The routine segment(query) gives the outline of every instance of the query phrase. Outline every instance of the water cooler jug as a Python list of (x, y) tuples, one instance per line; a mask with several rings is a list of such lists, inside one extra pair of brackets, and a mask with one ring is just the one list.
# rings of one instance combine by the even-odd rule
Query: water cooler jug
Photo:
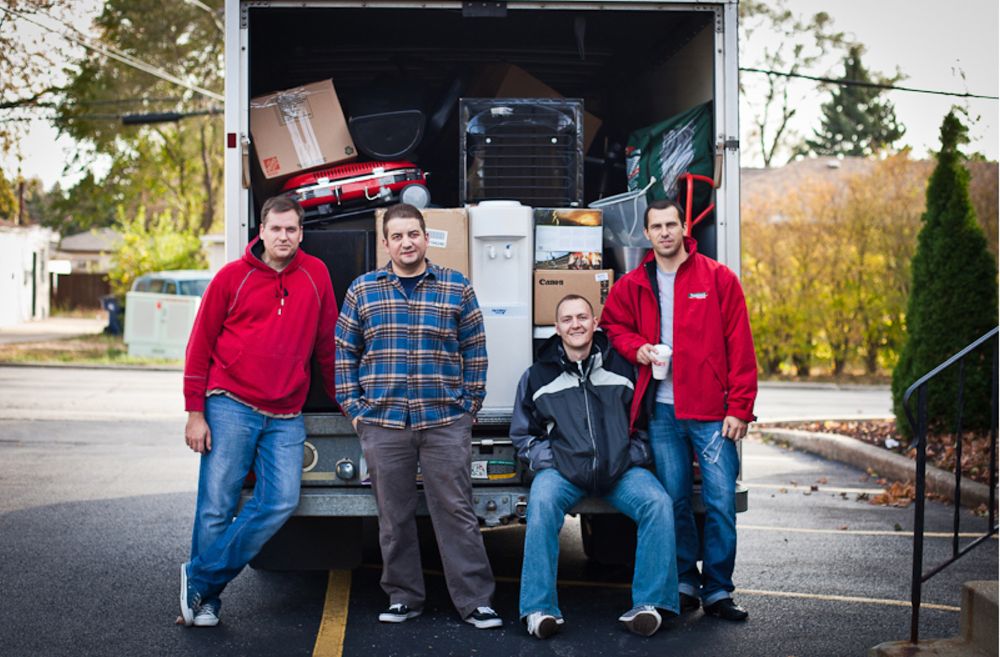
[(534, 257), (533, 248), (533, 213), (531, 208), (514, 201), (485, 201), (469, 208), (471, 279), (484, 319), (489, 361), (486, 396), (483, 407), (483, 415), (508, 413), (512, 410), (517, 384), (521, 375), (532, 363), (532, 269)]

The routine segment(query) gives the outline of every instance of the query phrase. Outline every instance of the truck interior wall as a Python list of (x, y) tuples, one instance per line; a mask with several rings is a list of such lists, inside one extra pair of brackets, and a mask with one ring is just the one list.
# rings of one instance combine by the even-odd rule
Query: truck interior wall
[(714, 31), (712, 25), (707, 25), (672, 57), (657, 68), (649, 72), (636, 81), (636, 88), (632, 95), (646, 99), (641, 103), (635, 103), (639, 111), (634, 122), (641, 125), (651, 124), (670, 116), (679, 114), (694, 106), (711, 100), (713, 96), (714, 74)]

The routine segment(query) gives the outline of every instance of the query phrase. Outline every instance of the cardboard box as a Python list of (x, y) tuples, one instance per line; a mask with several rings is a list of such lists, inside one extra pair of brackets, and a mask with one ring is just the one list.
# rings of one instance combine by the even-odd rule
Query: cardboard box
[[(470, 274), (469, 255), (469, 232), (467, 211), (463, 208), (430, 208), (421, 210), (427, 227), (429, 242), (426, 256), (432, 263), (459, 271), (468, 278)], [(389, 254), (383, 242), (383, 218), (386, 208), (379, 208), (376, 212), (376, 266), (381, 267), (389, 262)]]
[(574, 269), (600, 269), (602, 265), (603, 242), (602, 211), (598, 209), (565, 208), (535, 208), (534, 219), (535, 268), (559, 270)]
[(286, 176), (300, 171), (353, 159), (358, 154), (351, 138), (343, 111), (331, 80), (324, 80), (251, 99), (250, 128), (255, 151), (264, 176), (268, 179)]
[(594, 307), (595, 317), (599, 319), (614, 279), (614, 270), (573, 271), (569, 270), (534, 270), (534, 325), (554, 325), (556, 304), (566, 295), (577, 294), (588, 299)]
[[(464, 95), (468, 97), (520, 98), (563, 98), (564, 96), (519, 67), (511, 64), (492, 64), (483, 67), (477, 71), (477, 77), (471, 88)], [(602, 124), (602, 120), (584, 110), (584, 154), (588, 151)]]

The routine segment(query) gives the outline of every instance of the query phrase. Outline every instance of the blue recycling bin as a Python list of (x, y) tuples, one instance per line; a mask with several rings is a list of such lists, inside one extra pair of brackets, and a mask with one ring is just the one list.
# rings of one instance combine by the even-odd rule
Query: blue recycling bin
[(116, 295), (106, 295), (101, 297), (101, 302), (102, 308), (108, 312), (108, 325), (103, 329), (105, 334), (118, 336), (123, 334), (124, 326), (124, 306)]

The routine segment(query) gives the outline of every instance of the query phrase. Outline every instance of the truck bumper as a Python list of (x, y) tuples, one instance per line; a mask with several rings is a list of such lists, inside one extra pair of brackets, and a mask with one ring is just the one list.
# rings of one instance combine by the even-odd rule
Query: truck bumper
[[(369, 487), (303, 487), (295, 515), (306, 517), (377, 517), (377, 509), (374, 497)], [(473, 489), (473, 502), (477, 517), (489, 528), (524, 519), (526, 514), (529, 488), (524, 486), (492, 486)], [(586, 498), (571, 509), (570, 513), (600, 514), (617, 513), (616, 509), (601, 498)], [(746, 511), (748, 507), (748, 490), (738, 481), (736, 493), (736, 509), (738, 513)], [(418, 489), (417, 515), (429, 515), (423, 491)], [(705, 513), (699, 491), (696, 487), (692, 501), (695, 513)], [(243, 490), (244, 503), (250, 497), (252, 490)]]

